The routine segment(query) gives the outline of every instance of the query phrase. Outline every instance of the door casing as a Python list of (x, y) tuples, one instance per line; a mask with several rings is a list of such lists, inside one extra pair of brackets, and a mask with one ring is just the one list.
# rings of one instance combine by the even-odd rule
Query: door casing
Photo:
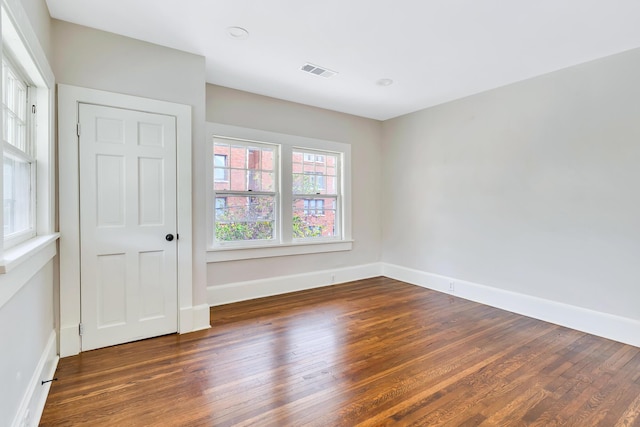
[(78, 107), (80, 103), (94, 104), (172, 116), (176, 117), (177, 145), (177, 231), (179, 235), (178, 246), (178, 333), (194, 331), (192, 276), (193, 266), (192, 241), (191, 122), (191, 106), (68, 85), (58, 85), (59, 198), (60, 238), (60, 291), (59, 296), (60, 336), (60, 357), (76, 355), (81, 351), (79, 327), (81, 319), (80, 312), (80, 258), (78, 144), (77, 128), (78, 118)]

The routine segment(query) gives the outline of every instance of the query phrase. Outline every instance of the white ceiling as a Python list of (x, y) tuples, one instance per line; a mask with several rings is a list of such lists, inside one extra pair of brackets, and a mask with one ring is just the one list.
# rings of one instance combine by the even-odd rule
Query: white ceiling
[[(365, 117), (382, 120), (640, 46), (640, 0), (245, 0), (47, 0), (51, 17), (206, 56), (206, 81), (219, 85)], [(306, 61), (340, 72), (328, 79), (299, 71)], [(227, 30), (231, 25), (246, 28), (250, 34), (246, 40), (232, 39)], [(384, 87), (375, 84), (381, 78), (393, 78), (394, 84)]]

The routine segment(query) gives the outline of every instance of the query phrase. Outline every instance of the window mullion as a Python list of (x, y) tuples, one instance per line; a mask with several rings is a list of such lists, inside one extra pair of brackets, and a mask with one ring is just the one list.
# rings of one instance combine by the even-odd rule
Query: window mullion
[(293, 240), (293, 199), (294, 199), (292, 191), (293, 187), (293, 179), (292, 148), (286, 144), (281, 147), (281, 192), (281, 207), (280, 211), (281, 217), (281, 238), (284, 243), (291, 243)]

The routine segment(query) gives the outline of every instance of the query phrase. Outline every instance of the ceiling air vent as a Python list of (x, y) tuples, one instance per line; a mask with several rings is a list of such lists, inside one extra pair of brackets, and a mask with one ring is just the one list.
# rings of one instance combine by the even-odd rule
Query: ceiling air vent
[(332, 77), (339, 73), (313, 64), (307, 63), (301, 67), (301, 70), (315, 75), (320, 76), (327, 78)]

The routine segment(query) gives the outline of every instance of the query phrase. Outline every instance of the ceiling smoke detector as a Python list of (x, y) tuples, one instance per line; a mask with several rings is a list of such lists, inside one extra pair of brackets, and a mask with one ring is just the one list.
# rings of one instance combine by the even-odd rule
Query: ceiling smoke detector
[(301, 70), (315, 75), (324, 77), (329, 78), (335, 76), (338, 72), (330, 70), (326, 68), (315, 65), (313, 64), (307, 63), (300, 68)]

